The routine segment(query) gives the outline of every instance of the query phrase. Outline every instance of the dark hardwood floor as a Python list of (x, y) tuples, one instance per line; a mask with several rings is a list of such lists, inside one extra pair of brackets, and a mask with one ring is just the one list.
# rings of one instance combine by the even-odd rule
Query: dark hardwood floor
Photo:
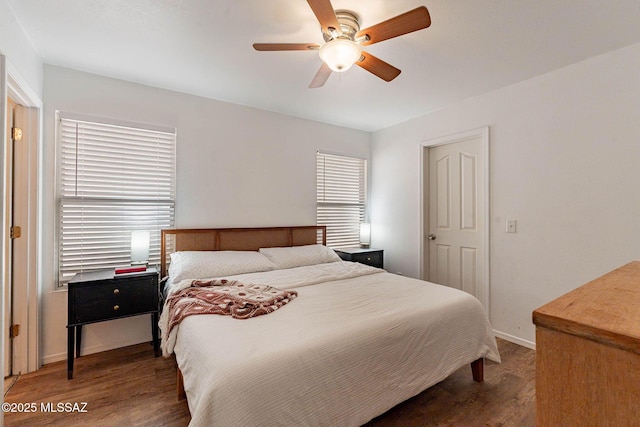
[[(73, 380), (67, 380), (66, 362), (51, 363), (36, 372), (20, 376), (5, 397), (5, 402), (16, 404), (34, 403), (38, 411), (30, 413), (5, 413), (5, 426), (186, 426), (190, 419), (187, 403), (176, 399), (175, 384), (176, 368), (173, 359), (153, 358), (153, 348), (147, 343), (77, 358)], [(485, 369), (485, 381), (479, 384), (472, 381), (470, 366), (465, 366), (440, 383), (368, 423), (367, 427), (398, 426), (509, 426), (526, 427), (535, 425), (535, 351), (498, 339), (503, 364), (487, 362)], [(86, 412), (42, 412), (41, 404), (50, 404), (57, 409), (56, 403), (86, 403)], [(82, 409), (81, 405), (75, 408), (70, 404), (69, 409)]]
[(442, 426), (461, 427), (500, 426), (531, 427), (535, 426), (535, 351), (503, 340), (497, 339), (502, 361), (501, 365), (489, 361), (485, 362), (484, 383), (475, 383), (472, 379), (470, 366), (463, 367), (442, 382), (414, 397), (400, 404), (368, 423), (366, 427), (411, 427)]

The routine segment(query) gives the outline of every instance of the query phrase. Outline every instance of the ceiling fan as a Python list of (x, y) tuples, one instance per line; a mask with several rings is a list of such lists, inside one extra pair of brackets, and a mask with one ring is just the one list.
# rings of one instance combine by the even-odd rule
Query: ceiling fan
[(430, 15), (426, 7), (422, 6), (360, 31), (359, 16), (353, 12), (345, 10), (334, 10), (330, 0), (307, 0), (310, 6), (321, 25), (323, 36), (326, 43), (322, 45), (315, 43), (254, 43), (253, 48), (259, 51), (279, 51), (318, 50), (323, 63), (310, 84), (309, 88), (316, 88), (324, 85), (332, 71), (343, 72), (355, 64), (388, 82), (400, 75), (401, 70), (376, 57), (360, 48), (429, 27), (431, 23)]

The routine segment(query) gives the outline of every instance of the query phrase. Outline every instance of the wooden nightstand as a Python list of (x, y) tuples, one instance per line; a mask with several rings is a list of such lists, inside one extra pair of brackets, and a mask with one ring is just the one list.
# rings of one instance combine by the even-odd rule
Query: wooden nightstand
[(116, 275), (114, 269), (103, 270), (85, 273), (77, 273), (68, 285), (68, 379), (73, 378), (74, 356), (75, 347), (76, 358), (80, 356), (82, 333), (82, 326), (86, 324), (145, 314), (151, 314), (151, 322), (154, 351), (156, 358), (159, 354), (158, 318), (159, 310), (158, 283), (158, 273), (156, 268), (149, 268), (143, 272)]
[(367, 248), (353, 247), (355, 248), (346, 248), (334, 249), (340, 258), (346, 261), (358, 262), (360, 263), (379, 268), (383, 268), (383, 250)]

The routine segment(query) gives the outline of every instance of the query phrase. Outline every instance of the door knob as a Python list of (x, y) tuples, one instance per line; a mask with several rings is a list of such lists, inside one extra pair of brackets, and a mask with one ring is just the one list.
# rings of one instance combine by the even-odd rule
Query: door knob
[(426, 237), (430, 240), (436, 240), (436, 235), (432, 233), (430, 234)]

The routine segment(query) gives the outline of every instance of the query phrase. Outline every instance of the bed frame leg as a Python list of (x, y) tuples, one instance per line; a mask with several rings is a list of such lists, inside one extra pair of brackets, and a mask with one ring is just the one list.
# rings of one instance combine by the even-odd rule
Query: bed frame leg
[(177, 396), (178, 400), (181, 400), (186, 399), (186, 393), (184, 387), (184, 383), (183, 376), (179, 368), (177, 368)]
[(480, 358), (471, 363), (471, 368), (472, 372), (473, 380), (477, 382), (483, 382), (484, 378), (484, 359)]

